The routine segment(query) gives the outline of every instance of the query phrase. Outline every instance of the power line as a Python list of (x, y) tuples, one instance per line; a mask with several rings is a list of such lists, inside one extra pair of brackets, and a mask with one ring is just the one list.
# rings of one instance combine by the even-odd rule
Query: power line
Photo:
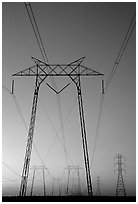
[(52, 175), (48, 169), (46, 169), (48, 174), (52, 179), (57, 180), (62, 180), (64, 176), (65, 170), (64, 168), (62, 174), (60, 178), (56, 178)]
[(68, 166), (68, 158), (67, 160), (68, 156), (65, 140), (64, 127), (62, 124), (63, 124), (62, 112), (60, 99), (60, 95), (58, 93), (57, 98), (57, 102), (58, 106), (59, 114), (60, 125), (62, 126), (61, 130), (63, 141), (64, 147), (65, 157), (66, 163)]
[[(46, 156), (43, 158), (47, 158), (46, 157), (49, 153), (53, 146), (56, 141), (57, 137), (58, 138), (60, 139), (59, 134), (63, 126), (64, 124), (65, 126), (65, 123), (67, 120), (71, 112), (72, 111), (75, 104), (77, 100), (77, 98), (76, 98), (68, 112), (62, 124), (62, 125), (58, 131), (55, 130), (55, 126), (54, 129), (56, 134), (55, 137), (54, 137), (50, 147), (48, 151), (47, 152)], [(45, 113), (47, 116), (48, 117), (49, 117), (47, 113), (48, 112), (45, 112), (45, 109), (42, 103), (40, 101), (40, 103), (42, 106)], [(67, 152), (68, 157), (70, 160), (73, 166), (73, 163), (70, 158)], [(53, 122), (51, 125), (53, 126)], [(60, 143), (63, 145), (65, 144)], [(49, 121), (51, 121), (50, 119)], [(60, 141), (61, 143), (61, 140)], [(45, 159), (44, 160), (45, 162)]]
[[(48, 61), (48, 60), (44, 47), (42, 41), (39, 31), (36, 21), (34, 15), (32, 7), (30, 3), (24, 3), (29, 17), (33, 30), (38, 44), (39, 46), (39, 48), (41, 52), (44, 62), (50, 63)], [(29, 7), (31, 12), (30, 14), (29, 9)], [(31, 13), (32, 15), (33, 18), (31, 18)]]
[(12, 94), (13, 99), (17, 109), (22, 121), (24, 126), (27, 132), (28, 126), (27, 128), (27, 124), (25, 120), (23, 115), (19, 106), (19, 104), (15, 96), (15, 94)]
[(126, 48), (131, 36), (136, 24), (135, 20), (136, 12), (135, 12), (133, 16), (130, 24), (124, 39), (122, 43), (121, 47), (118, 54), (112, 69), (110, 73), (106, 83), (105, 86), (104, 90), (104, 94), (102, 94), (100, 100), (100, 104), (98, 116), (96, 130), (96, 134), (94, 143), (94, 147), (92, 156), (91, 161), (91, 166), (92, 164), (94, 159), (95, 149), (96, 151), (97, 140), (99, 132), (100, 125), (102, 113), (104, 100), (104, 95), (106, 92), (112, 79), (113, 79), (113, 77), (116, 71), (121, 59)]
[(104, 98), (104, 94), (101, 94), (100, 103), (98, 117), (97, 121), (96, 132), (95, 137), (93, 150), (91, 160), (91, 166), (93, 163), (94, 157), (96, 149), (97, 141), (99, 133), (100, 126), (102, 113), (103, 107)]
[(134, 29), (136, 24), (135, 19), (136, 15), (136, 11), (133, 16), (130, 24), (124, 39), (122, 43), (121, 47), (118, 54), (113, 66), (112, 70), (111, 71), (107, 81), (105, 85), (105, 93), (107, 89), (108, 88), (111, 81), (114, 75), (119, 64), (123, 54), (126, 48), (130, 38)]
[[(21, 118), (23, 123), (26, 130), (27, 132), (28, 130), (27, 123), (26, 123), (20, 108), (19, 105), (19, 104), (14, 94), (13, 95), (13, 99), (17, 108), (19, 114)], [(44, 165), (44, 162), (38, 150), (34, 141), (33, 142), (34, 148), (42, 164)]]
[(4, 85), (2, 83), (2, 88), (4, 88), (4, 90), (5, 90), (9, 93), (11, 94), (10, 90)]
[[(11, 93), (9, 89), (5, 86), (3, 85), (2, 87), (9, 93), (12, 95), (13, 100), (16, 106), (18, 112), (20, 116), (26, 131), (28, 131), (27, 123), (26, 122), (23, 115), (20, 107), (16, 97), (15, 98), (15, 94), (11, 94)], [(44, 163), (42, 158), (38, 150), (34, 141), (33, 142), (34, 148), (42, 164), (44, 165)]]
[[(15, 98), (15, 94), (12, 94), (11, 93), (9, 89), (5, 86), (3, 84), (3, 87), (7, 92), (11, 94), (19, 114), (26, 130), (27, 130), (27, 125), (21, 110), (18, 102), (16, 96)], [(67, 119), (69, 116), (77, 100), (77, 98), (76, 98), (71, 107), (67, 115), (66, 116), (65, 120), (64, 121), (57, 134), (57, 137), (58, 135)], [(38, 151), (34, 141), (33, 142), (34, 146), (36, 153), (37, 153), (40, 160), (43, 165), (45, 165), (44, 162), (41, 157), (39, 151)], [(51, 120), (50, 119), (50, 118), (47, 113), (40, 99), (40, 103), (42, 106), (44, 111), (47, 116), (52, 126), (54, 127), (54, 125), (52, 125), (53, 124)], [(3, 162), (9, 169), (15, 173), (16, 173), (15, 171), (10, 168), (7, 164)], [(52, 177), (52, 176), (48, 170), (49, 175)]]
[(7, 183), (8, 182), (13, 182), (18, 181), (20, 180), (16, 180), (10, 179), (6, 177), (2, 176), (2, 179), (5, 179)]
[[(35, 34), (36, 39), (42, 55), (43, 59), (46, 64), (46, 61), (49, 65), (48, 57), (47, 57), (45, 49), (40, 34), (35, 18), (34, 13), (32, 7), (30, 3), (25, 3), (25, 5), (30, 21)], [(55, 94), (57, 95), (57, 103), (58, 105), (59, 119), (61, 126), (63, 122), (62, 117), (61, 105), (60, 96), (59, 94)], [(63, 141), (65, 148), (64, 147), (65, 154), (66, 164), (67, 162), (67, 153), (65, 141), (64, 129), (62, 127), (62, 135)], [(52, 83), (54, 87), (57, 91), (58, 93), (58, 88), (54, 79), (51, 75), (50, 77), (51, 83)], [(48, 67), (48, 71), (49, 73), (49, 69)]]
[(15, 174), (20, 177), (22, 177), (14, 170), (7, 164), (3, 161), (1, 162), (10, 170)]

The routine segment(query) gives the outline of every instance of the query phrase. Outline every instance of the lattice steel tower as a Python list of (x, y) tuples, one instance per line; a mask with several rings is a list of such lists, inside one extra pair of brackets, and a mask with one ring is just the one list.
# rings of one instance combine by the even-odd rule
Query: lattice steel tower
[(29, 169), (31, 156), (33, 139), (35, 123), (37, 106), (38, 100), (38, 96), (40, 85), (45, 81), (48, 76), (52, 79), (54, 78), (52, 77), (66, 77), (68, 76), (73, 82), (76, 85), (78, 98), (79, 110), (81, 128), (82, 142), (84, 158), (87, 185), (88, 195), (90, 196), (93, 194), (92, 189), (91, 177), (89, 161), (88, 148), (86, 134), (85, 122), (84, 115), (83, 103), (81, 87), (81, 76), (100, 76), (104, 75), (102, 74), (101, 73), (86, 67), (82, 65), (81, 64), (84, 58), (85, 57), (83, 57), (68, 64), (50, 64), (47, 58), (43, 43), (40, 34), (36, 21), (34, 17), (33, 11), (30, 3), (25, 3), (25, 4), (30, 21), (35, 34), (36, 39), (42, 54), (43, 61), (40, 60), (33, 57), (32, 57), (35, 63), (35, 65), (31, 67), (21, 71), (13, 75), (14, 76), (28, 76), (32, 77), (34, 76), (36, 78), (32, 109), (28, 135), (28, 137), (25, 156), (22, 174), (21, 181), (19, 196), (25, 196), (26, 194), (27, 182), (29, 173)]
[(101, 196), (100, 183), (99, 176), (97, 176), (97, 187), (96, 196)]
[[(81, 195), (81, 191), (80, 178), (80, 170), (84, 169), (82, 168), (78, 165), (74, 166), (75, 165), (70, 165), (65, 169), (68, 170), (67, 186), (66, 193), (67, 197), (69, 194), (69, 187), (70, 179), (72, 172), (77, 175), (77, 182), (78, 180), (77, 184), (78, 183), (77, 187), (78, 193), (78, 195)], [(74, 179), (73, 177), (72, 188), (72, 193), (73, 191)]]
[(42, 166), (35, 166), (32, 168), (30, 169), (34, 169), (32, 181), (31, 190), (30, 196), (32, 196), (33, 192), (34, 182), (35, 178), (35, 174), (37, 170), (41, 170), (43, 175), (43, 186), (44, 192), (44, 196), (46, 196), (46, 192), (45, 179), (45, 174), (44, 170), (46, 169), (47, 171), (47, 169), (44, 165)]
[(123, 178), (123, 171), (124, 171), (126, 170), (122, 167), (126, 165), (124, 164), (126, 163), (122, 162), (122, 159), (125, 159), (122, 155), (118, 154), (115, 158), (117, 161), (115, 164), (116, 167), (117, 165), (117, 169), (115, 171), (119, 172), (118, 173), (117, 185), (116, 190), (116, 196), (126, 196), (126, 191)]
[(88, 194), (90, 197), (93, 193), (92, 192), (92, 187), (90, 170), (89, 161), (88, 148), (86, 134), (85, 122), (84, 115), (83, 103), (81, 87), (81, 76), (99, 76), (104, 74), (101, 74), (101, 73), (81, 65), (82, 62), (85, 57), (83, 57), (68, 64), (48, 64), (36, 58), (32, 57), (35, 63), (35, 65), (31, 67), (21, 71), (15, 74), (12, 75), (14, 76), (23, 77), (28, 76), (32, 77), (34, 76), (36, 78), (32, 109), (28, 135), (28, 139), (26, 149), (24, 164), (23, 168), (22, 177), (19, 196), (25, 196), (26, 194), (27, 183), (29, 172), (30, 159), (31, 159), (32, 146), (34, 131), (36, 115), (37, 104), (38, 100), (38, 95), (40, 86), (45, 79), (49, 76), (56, 77), (67, 77), (67, 76), (73, 81), (76, 86), (77, 90), (79, 107), (80, 122), (81, 126), (82, 142), (84, 156), (84, 160), (86, 173), (87, 186)]

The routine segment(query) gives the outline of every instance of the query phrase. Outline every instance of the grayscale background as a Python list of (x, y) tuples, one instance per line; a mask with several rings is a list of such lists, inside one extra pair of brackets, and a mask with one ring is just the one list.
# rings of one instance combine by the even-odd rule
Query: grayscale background
[[(78, 3), (73, 2), (65, 3), (45, 3), (31, 3), (40, 32), (46, 51), (50, 63), (69, 63), (81, 57), (86, 56), (82, 64), (99, 72), (104, 73), (104, 80), (106, 81), (112, 68), (125, 35), (135, 10), (135, 3), (86, 3), (82, 2)], [(14, 93), (16, 97), (16, 105), (12, 96), (5, 87), (11, 89), (12, 74), (34, 65), (31, 55), (42, 60), (41, 54), (38, 46), (26, 11), (24, 3), (10, 3), (2, 3), (2, 82), (3, 86), (2, 99), (2, 171), (2, 190), (3, 195), (17, 195), (19, 190), (27, 140), (27, 132), (23, 124), (22, 115), (29, 127), (35, 79), (31, 77), (15, 77), (15, 84)], [(107, 91), (104, 102), (99, 132), (97, 140), (93, 163), (90, 164), (94, 194), (96, 191), (96, 177), (100, 176), (100, 185), (102, 195), (115, 195), (117, 179), (117, 173), (114, 173), (114, 157), (118, 154), (122, 154), (126, 159), (126, 173), (123, 174), (127, 195), (136, 195), (136, 189), (136, 104), (136, 38), (135, 28), (112, 81)], [(60, 94), (62, 111), (62, 116), (64, 123), (64, 139), (60, 130), (59, 137), (56, 137), (55, 129), (58, 133), (60, 126), (56, 94), (44, 83), (41, 86), (39, 94), (34, 140), (39, 153), (44, 161), (51, 175), (51, 178), (46, 172), (47, 188), (47, 193), (51, 194), (52, 184), (52, 178), (61, 178), (63, 192), (67, 183), (66, 157), (64, 147), (66, 147), (70, 159), (74, 165), (78, 165), (83, 168), (80, 172), (81, 178), (81, 188), (84, 193), (86, 190), (86, 184), (83, 155), (78, 106), (77, 100), (74, 104), (77, 97), (77, 93), (75, 85), (67, 78), (62, 79), (58, 77), (55, 80), (59, 89), (68, 83), (71, 84)], [(94, 145), (101, 92), (101, 77), (84, 77), (82, 80), (82, 89), (88, 145), (90, 161), (91, 161)], [(40, 170), (36, 176), (36, 181), (34, 185), (34, 194), (39, 195), (43, 194), (42, 174)], [(40, 159), (33, 146), (30, 168), (36, 165), (41, 165)], [(27, 194), (30, 193), (31, 180), (29, 180)], [(58, 185), (55, 180), (55, 188), (58, 192)], [(32, 180), (32, 169), (28, 178)], [(45, 81), (50, 84), (50, 80)]]

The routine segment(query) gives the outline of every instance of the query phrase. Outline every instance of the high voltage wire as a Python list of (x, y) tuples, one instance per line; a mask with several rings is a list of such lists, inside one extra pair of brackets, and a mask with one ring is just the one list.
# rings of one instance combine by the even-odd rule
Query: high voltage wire
[(62, 174), (60, 178), (56, 178), (53, 176), (52, 175), (48, 169), (46, 169), (48, 174), (52, 179), (57, 180), (62, 180), (64, 176), (65, 170), (64, 168)]
[[(15, 94), (12, 94), (11, 93), (10, 91), (6, 86), (2, 85), (3, 88), (9, 93), (10, 93), (10, 95), (12, 95), (13, 100), (15, 104), (17, 109), (22, 121), (26, 131), (28, 131), (27, 123), (26, 122), (22, 113), (18, 102), (15, 96)], [(34, 140), (33, 142), (34, 148), (42, 164), (44, 165), (43, 159), (42, 159), (38, 150), (36, 146)]]
[[(42, 107), (44, 111), (44, 112), (48, 118), (56, 134), (54, 138), (48, 151), (47, 152), (46, 156), (44, 158), (47, 156), (52, 148), (52, 147), (56, 141), (57, 137), (58, 138), (60, 139), (59, 134), (65, 124), (65, 123), (67, 120), (71, 112), (72, 111), (75, 104), (77, 100), (77, 98), (76, 98), (68, 112), (61, 126), (60, 127), (60, 128), (57, 132), (51, 120), (44, 107), (40, 99), (41, 108)], [(67, 156), (72, 164), (73, 164), (73, 163), (70, 157), (69, 158), (68, 152), (66, 152)], [(62, 144), (65, 149), (64, 143), (60, 143)], [(61, 142), (61, 140), (59, 141)]]
[(88, 33), (87, 35), (88, 25), (88, 3), (86, 3), (84, 9), (85, 7), (84, 15), (85, 15), (84, 19), (85, 17), (84, 22), (84, 28), (85, 26), (84, 32), (85, 30), (84, 35), (84, 45), (83, 43), (84, 56), (85, 56), (87, 45), (86, 47), (87, 41), (87, 37)]
[(4, 85), (2, 83), (2, 86), (7, 92), (11, 94), (10, 90)]
[(19, 114), (23, 123), (24, 126), (27, 132), (28, 129), (27, 124), (22, 113), (17, 100), (15, 96), (15, 94), (12, 94), (13, 99), (16, 106)]
[(104, 94), (102, 94), (100, 100), (100, 105), (98, 115), (97, 124), (96, 129), (96, 133), (95, 137), (93, 150), (91, 159), (91, 163), (90, 161), (91, 165), (92, 165), (93, 162), (96, 149), (97, 141), (98, 138), (100, 125), (102, 113), (103, 107), (104, 98)]
[[(41, 37), (39, 31), (36, 21), (34, 15), (32, 8), (30, 3), (25, 3), (25, 5), (29, 18), (34, 32), (37, 42), (39, 46), (39, 48), (41, 52), (43, 59), (45, 63), (47, 62), (49, 64), (47, 56), (43, 45)], [(27, 4), (28, 6), (29, 4), (29, 8), (30, 7), (33, 18), (33, 22), (31, 16), (29, 12)], [(34, 24), (33, 23), (34, 20)], [(35, 26), (33, 25), (35, 24)], [(35, 28), (36, 26), (36, 30)], [(38, 32), (38, 36), (37, 34)]]
[[(60, 142), (63, 147), (64, 150), (66, 154), (66, 158), (67, 156), (68, 158), (71, 162), (72, 164), (72, 162), (67, 151), (66, 146), (65, 148), (65, 143), (61, 141), (59, 134), (63, 129), (63, 128), (68, 117), (72, 110), (75, 103), (77, 99), (76, 98), (74, 102), (71, 107), (71, 108), (68, 113), (64, 121), (62, 120), (63, 121), (60, 127), (59, 131), (57, 131), (53, 123), (45, 109), (43, 104), (42, 103), (42, 102), (39, 98), (40, 104), (41, 106), (51, 125), (56, 135), (53, 140), (53, 142), (52, 142), (48, 152), (50, 151), (56, 140), (58, 138)], [(67, 159), (66, 162), (67, 163), (68, 163)]]
[(22, 177), (14, 170), (7, 164), (3, 161), (1, 162), (10, 170), (15, 174), (20, 177)]
[(112, 70), (111, 71), (107, 81), (105, 85), (105, 93), (106, 91), (107, 90), (112, 79), (118, 66), (118, 64), (119, 64), (123, 54), (125, 50), (129, 40), (133, 31), (135, 27), (136, 21), (135, 23), (136, 11), (133, 16), (130, 24), (124, 39), (122, 43), (121, 47), (118, 54), (113, 66)]
[[(136, 24), (135, 20), (136, 14), (136, 12), (135, 12), (132, 18), (131, 22), (129, 26), (126, 34), (120, 48), (119, 52), (115, 61), (112, 69), (110, 73), (106, 83), (105, 86), (104, 90), (105, 94), (115, 73), (122, 57), (125, 50), (129, 41)], [(97, 123), (96, 130), (96, 134), (95, 138), (93, 151), (91, 161), (91, 166), (93, 163), (94, 158), (97, 142), (97, 140), (99, 132), (101, 118), (102, 114), (104, 99), (104, 94), (102, 94), (100, 100), (100, 105), (99, 110)]]
[[(77, 98), (76, 98), (68, 112), (63, 123), (58, 132), (56, 130), (51, 120), (44, 107), (40, 99), (39, 99), (41, 107), (43, 108), (44, 112), (46, 115), (48, 119), (56, 134), (48, 152), (46, 155), (48, 155), (57, 138), (60, 138), (59, 135), (60, 132), (68, 118), (77, 100)], [(25, 120), (20, 107), (16, 97), (15, 98), (15, 94), (12, 94), (11, 93), (9, 89), (4, 85), (1, 86), (9, 93), (11, 94), (9, 95), (12, 95), (12, 97), (17, 109), (23, 123), (26, 130), (27, 132), (28, 126), (27, 128), (27, 124)], [(33, 140), (33, 144), (36, 152), (42, 164), (45, 165), (45, 164), (38, 150), (34, 141)], [(73, 164), (68, 154), (67, 152), (67, 155), (71, 163)], [(60, 139), (60, 141), (63, 146), (64, 149), (64, 145), (61, 141)]]
[[(25, 5), (30, 21), (34, 31), (37, 42), (42, 55), (43, 59), (46, 64), (46, 61), (49, 65), (48, 57), (47, 57), (45, 49), (40, 34), (35, 18), (32, 7), (30, 3), (25, 3)], [(59, 119), (61, 126), (63, 122), (62, 117), (61, 105), (60, 96), (61, 95), (57, 94), (57, 103), (58, 105)], [(64, 129), (62, 127), (62, 134), (63, 142), (65, 146), (65, 156), (66, 162), (68, 165), (67, 158), (67, 153), (65, 141)], [(58, 92), (58, 89), (55, 81), (53, 77), (51, 75), (50, 77), (51, 83), (52, 83), (54, 87)], [(30, 14), (29, 11), (28, 6), (29, 6), (31, 11), (32, 17), (32, 19)], [(49, 70), (48, 71), (49, 73)]]
[(13, 182), (18, 181), (20, 180), (16, 180), (10, 179), (6, 177), (2, 176), (2, 179), (5, 179), (7, 183), (8, 182)]
[(65, 142), (64, 130), (64, 126), (62, 125), (63, 123), (62, 112), (61, 107), (60, 96), (58, 93), (57, 98), (58, 106), (59, 114), (60, 126), (62, 126), (61, 130), (63, 141), (65, 154), (65, 158), (67, 166), (68, 166), (68, 158), (67, 160), (68, 156), (67, 150)]

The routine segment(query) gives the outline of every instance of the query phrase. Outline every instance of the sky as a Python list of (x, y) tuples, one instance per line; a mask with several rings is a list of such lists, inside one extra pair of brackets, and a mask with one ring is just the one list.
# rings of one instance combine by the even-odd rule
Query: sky
[[(48, 59), (50, 64), (63, 63), (69, 63), (81, 57), (86, 56), (82, 64), (99, 72), (104, 74), (104, 77), (96, 76), (81, 78), (84, 110), (88, 145), (89, 157), (91, 162), (94, 145), (100, 100), (101, 92), (101, 79), (107, 80), (110, 73), (135, 10), (135, 3), (105, 3), (91, 2), (87, 3), (81, 2), (77, 3), (73, 2), (56, 3), (52, 2), (43, 2), (39, 3), (31, 3)], [(23, 2), (17, 3), (4, 2), (2, 5), (2, 83), (3, 87), (2, 92), (2, 174), (2, 185), (3, 195), (14, 195), (19, 193), (20, 182), (21, 178), (27, 140), (27, 134), (28, 130), (25, 129), (22, 116), (25, 120), (27, 127), (29, 127), (34, 88), (35, 79), (31, 77), (14, 77), (15, 83), (14, 91), (15, 99), (5, 88), (11, 89), (12, 75), (18, 72), (34, 65), (31, 55), (42, 60), (41, 54), (33, 32), (25, 6)], [(112, 81), (105, 96), (100, 126), (93, 162), (90, 163), (93, 189), (94, 193), (96, 192), (96, 179), (99, 175), (102, 195), (115, 195), (117, 180), (117, 173), (114, 173), (114, 166), (115, 162), (114, 158), (117, 154), (121, 154), (125, 157), (126, 171), (123, 175), (127, 195), (135, 195), (136, 186), (136, 75), (136, 36), (134, 30)], [(40, 88), (34, 135), (34, 143), (31, 158), (30, 167), (42, 165), (38, 153), (38, 151), (48, 170), (47, 172), (45, 169), (47, 193), (51, 194), (53, 178), (55, 181), (55, 194), (59, 191), (58, 180), (59, 178), (64, 192), (67, 181), (68, 170), (66, 169), (68, 164), (82, 167), (80, 171), (82, 192), (86, 192), (86, 183), (83, 154), (79, 116), (77, 98), (77, 91), (75, 85), (71, 82), (69, 78), (59, 78), (54, 79), (60, 91), (66, 84), (71, 83), (60, 95), (62, 118), (64, 122), (63, 131), (60, 131), (58, 138), (56, 133), (60, 130), (60, 117), (56, 94), (43, 82)], [(43, 194), (42, 175), (42, 171), (38, 169), (34, 186), (34, 194)], [(31, 181), (34, 169), (30, 169), (27, 194), (30, 194)], [(69, 188), (71, 192), (73, 180), (73, 175), (76, 180), (78, 175), (72, 171)], [(64, 146), (67, 148), (68, 157), (65, 155)], [(45, 82), (50, 84), (49, 77)]]

